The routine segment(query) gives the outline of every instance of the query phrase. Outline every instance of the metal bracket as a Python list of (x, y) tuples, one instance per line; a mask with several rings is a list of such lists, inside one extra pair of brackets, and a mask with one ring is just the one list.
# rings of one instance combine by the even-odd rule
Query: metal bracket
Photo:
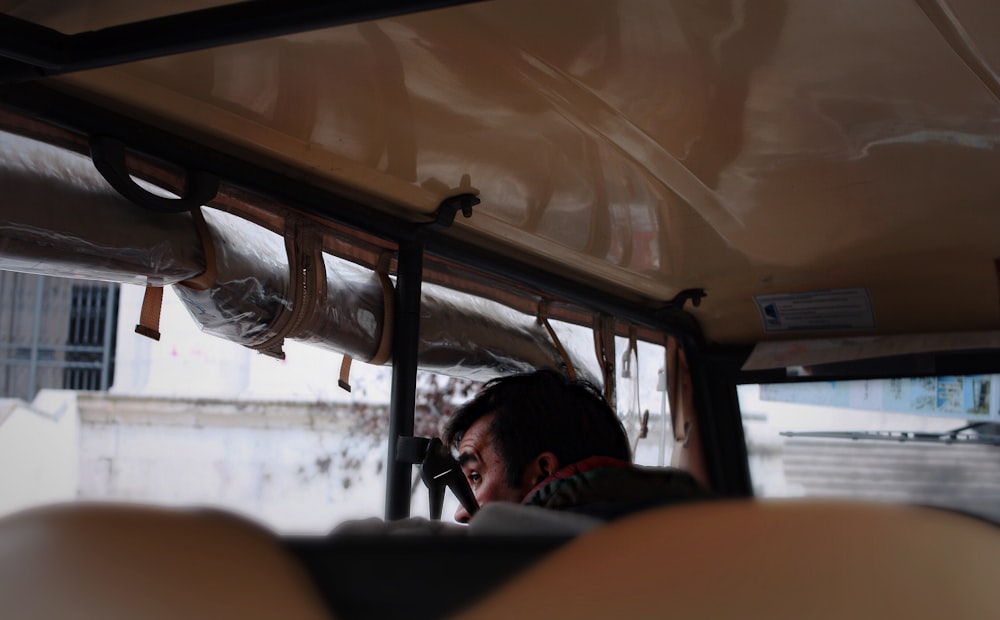
[(693, 307), (699, 307), (703, 298), (707, 297), (707, 294), (703, 288), (689, 288), (681, 291), (662, 308), (657, 311), (657, 315), (662, 317), (673, 313), (683, 311), (685, 306), (686, 302), (690, 301)]
[(473, 213), (473, 207), (481, 203), (480, 198), (474, 194), (470, 193), (462, 193), (445, 199), (440, 204), (435, 214), (435, 220), (424, 224), (420, 225), (419, 230), (424, 231), (434, 231), (450, 227), (453, 223), (459, 211), (467, 218), (471, 217)]
[(151, 193), (137, 184), (130, 175), (125, 162), (126, 151), (125, 146), (120, 140), (106, 136), (95, 136), (90, 140), (91, 158), (96, 168), (110, 185), (124, 197), (137, 205), (152, 211), (163, 213), (178, 213), (192, 210), (211, 201), (218, 192), (219, 182), (216, 176), (200, 170), (186, 171), (184, 196), (177, 198), (169, 198), (156, 195)]

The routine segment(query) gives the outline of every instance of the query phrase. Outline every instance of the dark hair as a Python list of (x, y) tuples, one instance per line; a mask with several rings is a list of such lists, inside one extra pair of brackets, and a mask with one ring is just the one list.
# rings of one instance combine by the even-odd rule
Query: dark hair
[(562, 467), (593, 456), (608, 456), (631, 462), (631, 450), (622, 424), (596, 387), (586, 381), (574, 381), (553, 370), (542, 370), (491, 380), (476, 397), (458, 409), (445, 427), (443, 439), (446, 444), (456, 448), (467, 430), (480, 419), (491, 414), (496, 414), (490, 425), (494, 446), (504, 461), (509, 485), (519, 484), (528, 463), (538, 455), (546, 451), (554, 453)]

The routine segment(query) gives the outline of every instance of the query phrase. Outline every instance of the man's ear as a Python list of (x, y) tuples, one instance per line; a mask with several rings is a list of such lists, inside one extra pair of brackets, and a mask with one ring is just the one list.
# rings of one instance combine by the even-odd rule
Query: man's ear
[(528, 465), (525, 472), (525, 478), (528, 484), (533, 487), (541, 482), (556, 472), (559, 468), (559, 463), (558, 459), (553, 452), (548, 451), (538, 454)]

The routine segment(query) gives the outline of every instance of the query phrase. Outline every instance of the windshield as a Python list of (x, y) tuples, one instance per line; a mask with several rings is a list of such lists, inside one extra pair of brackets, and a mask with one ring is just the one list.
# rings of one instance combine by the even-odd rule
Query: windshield
[(740, 386), (738, 391), (755, 494), (764, 497), (803, 497), (856, 498), (943, 506), (1000, 519), (1000, 374), (859, 381), (848, 381)]

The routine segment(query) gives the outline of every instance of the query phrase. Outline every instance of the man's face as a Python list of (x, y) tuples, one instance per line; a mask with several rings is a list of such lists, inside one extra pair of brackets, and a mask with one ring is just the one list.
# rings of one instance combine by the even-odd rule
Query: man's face
[[(531, 487), (524, 488), (512, 486), (507, 481), (504, 462), (500, 454), (494, 446), (494, 438), (489, 427), (495, 415), (491, 414), (479, 419), (465, 432), (460, 442), (458, 459), (480, 506), (496, 501), (508, 501), (518, 503), (526, 496)], [(455, 513), (455, 520), (461, 523), (467, 523), (471, 516), (461, 505)]]

